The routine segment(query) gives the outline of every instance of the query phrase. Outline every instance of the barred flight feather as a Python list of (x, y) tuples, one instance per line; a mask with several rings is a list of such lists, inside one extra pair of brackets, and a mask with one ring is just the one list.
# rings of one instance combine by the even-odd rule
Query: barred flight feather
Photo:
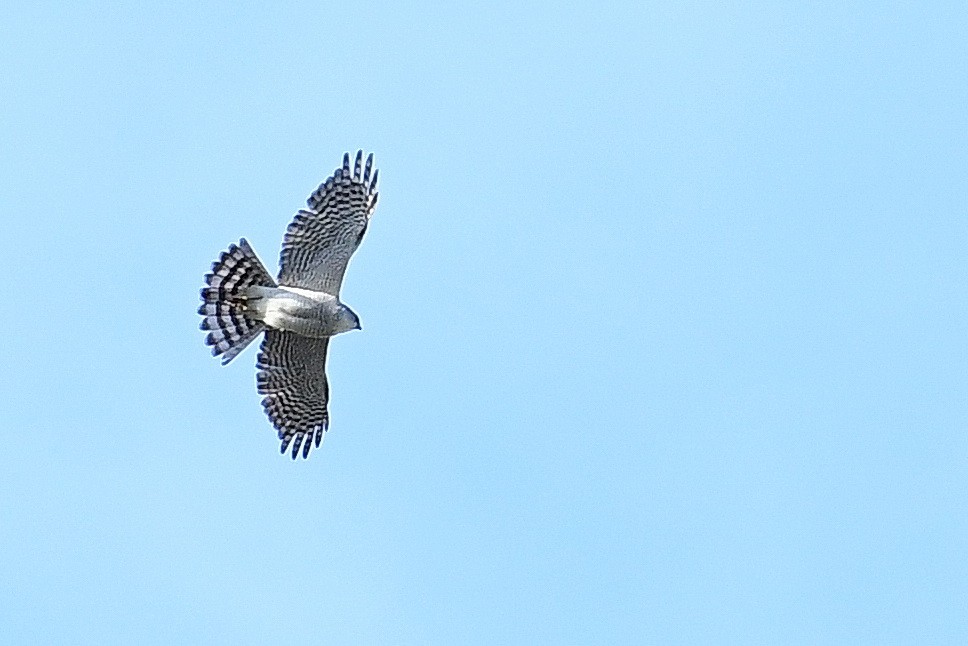
[(358, 151), (351, 171), (349, 153), (344, 155), (342, 167), (337, 169), (307, 200), (308, 209), (297, 212), (284, 237), (280, 260), (279, 283), (324, 292), (338, 296), (344, 274), (351, 257), (361, 242), (378, 197), (377, 186), (378, 172), (373, 170), (373, 154), (367, 156), (364, 168), (362, 151)]
[(276, 429), (281, 443), (281, 452), (285, 453), (292, 442), (292, 458), (296, 459), (302, 446), (302, 457), (307, 458), (312, 446), (319, 447), (329, 425), (328, 404), (329, 390), (325, 367), (329, 338), (316, 339), (302, 336), (290, 332), (268, 329), (262, 343), (257, 362), (257, 387), (259, 393), (265, 395), (262, 401), (265, 412)]

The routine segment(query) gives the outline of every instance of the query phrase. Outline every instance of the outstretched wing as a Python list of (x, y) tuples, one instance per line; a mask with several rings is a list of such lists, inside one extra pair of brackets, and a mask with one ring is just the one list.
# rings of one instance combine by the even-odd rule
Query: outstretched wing
[(292, 442), (292, 458), (296, 459), (302, 447), (302, 455), (305, 459), (313, 446), (319, 447), (330, 422), (327, 409), (329, 390), (325, 369), (328, 338), (315, 339), (280, 330), (267, 329), (260, 350), (257, 362), (257, 384), (259, 393), (265, 395), (261, 403), (278, 433), (283, 454)]
[(284, 238), (280, 261), (279, 284), (321, 291), (338, 296), (346, 268), (352, 255), (360, 244), (379, 196), (376, 190), (378, 171), (373, 170), (373, 154), (368, 156), (363, 167), (363, 152), (359, 150), (351, 171), (349, 152), (344, 155), (343, 165), (307, 199), (308, 210), (300, 210), (289, 225)]

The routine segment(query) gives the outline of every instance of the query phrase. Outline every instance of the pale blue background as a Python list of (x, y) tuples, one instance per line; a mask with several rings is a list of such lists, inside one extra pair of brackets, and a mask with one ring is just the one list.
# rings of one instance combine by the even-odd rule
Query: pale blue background
[[(0, 19), (0, 179), (3, 352), (0, 472), (0, 643), (614, 644), (967, 643), (968, 637), (968, 10), (963, 2), (688, 2), (570, 5), (329, 3), (144, 7), (13, 2)], [(195, 311), (203, 273), (226, 245), (245, 235), (274, 271), (283, 228), (308, 194), (357, 146), (378, 153), (382, 200), (342, 293), (365, 326), (331, 344), (332, 429), (322, 450), (303, 463), (283, 458), (255, 394), (252, 348), (225, 369), (208, 355)]]

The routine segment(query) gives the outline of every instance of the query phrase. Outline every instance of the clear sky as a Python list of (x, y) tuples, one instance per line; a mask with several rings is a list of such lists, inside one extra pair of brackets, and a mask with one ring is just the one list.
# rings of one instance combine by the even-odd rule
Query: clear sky
[[(0, 643), (451, 644), (965, 644), (968, 638), (968, 15), (964, 2), (417, 3), (160, 3), (14, 3), (0, 19), (0, 261), (5, 276), (0, 469)], [(208, 354), (195, 310), (203, 275), (221, 250), (244, 235), (274, 272), (284, 227), (312, 189), (357, 147), (375, 151), (381, 172), (381, 201), (342, 291), (364, 326), (331, 344), (332, 427), (322, 450), (295, 464), (283, 456), (254, 390), (254, 348), (225, 368)]]

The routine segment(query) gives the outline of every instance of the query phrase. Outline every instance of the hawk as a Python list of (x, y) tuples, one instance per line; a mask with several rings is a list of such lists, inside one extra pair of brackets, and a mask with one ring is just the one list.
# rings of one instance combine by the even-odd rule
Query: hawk
[(329, 388), (325, 367), (330, 336), (361, 328), (359, 316), (339, 300), (340, 288), (349, 260), (361, 242), (377, 202), (378, 171), (373, 168), (373, 154), (365, 158), (359, 150), (351, 167), (349, 152), (344, 155), (342, 164), (307, 200), (307, 209), (299, 210), (288, 227), (281, 246), (279, 278), (275, 281), (244, 238), (221, 254), (205, 278), (206, 287), (201, 288), (201, 329), (209, 331), (205, 340), (225, 366), (259, 335), (265, 333), (257, 360), (257, 386), (266, 414), (278, 433), (283, 454), (292, 445), (292, 459), (308, 457), (312, 447), (319, 447), (330, 422), (328, 411)]

